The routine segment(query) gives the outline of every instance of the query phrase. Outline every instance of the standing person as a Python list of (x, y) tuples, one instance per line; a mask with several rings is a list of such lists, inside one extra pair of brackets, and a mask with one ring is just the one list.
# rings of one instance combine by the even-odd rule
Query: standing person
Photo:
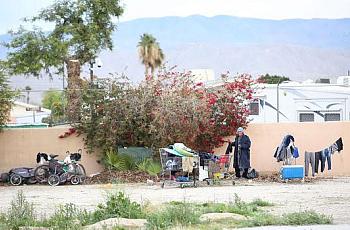
[(241, 177), (248, 178), (248, 171), (250, 167), (250, 149), (251, 143), (250, 138), (246, 135), (244, 133), (244, 129), (240, 126), (237, 130), (236, 136), (234, 142), (230, 143), (226, 151), (226, 154), (232, 152), (232, 148), (234, 147), (234, 165), (236, 177), (239, 178)]

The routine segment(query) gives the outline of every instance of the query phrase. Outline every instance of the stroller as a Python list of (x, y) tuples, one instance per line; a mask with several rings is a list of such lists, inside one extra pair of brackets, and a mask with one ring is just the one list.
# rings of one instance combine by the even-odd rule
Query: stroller
[(47, 183), (52, 186), (55, 186), (69, 182), (73, 185), (76, 185), (82, 183), (86, 177), (85, 168), (77, 161), (80, 161), (81, 157), (82, 150), (80, 148), (77, 153), (71, 153), (67, 150), (67, 157), (62, 161), (57, 160), (58, 155), (48, 155), (44, 153), (38, 153), (37, 162), (42, 162), (42, 157), (48, 160), (48, 164), (45, 162), (41, 165), (36, 168), (34, 172), (34, 175), (38, 183)]
[(35, 184), (36, 182), (36, 180), (34, 176), (34, 170), (33, 168), (21, 167), (19, 168), (14, 168), (9, 171), (9, 173), (5, 173), (1, 174), (1, 181), (4, 182), (10, 182), (11, 185), (18, 186), (24, 184)]

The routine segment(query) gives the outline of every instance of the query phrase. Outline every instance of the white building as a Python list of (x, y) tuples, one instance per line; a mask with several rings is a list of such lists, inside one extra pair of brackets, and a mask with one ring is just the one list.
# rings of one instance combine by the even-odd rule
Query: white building
[(190, 71), (192, 75), (193, 80), (196, 82), (203, 82), (214, 81), (215, 79), (215, 75), (213, 70), (211, 69), (192, 69)]
[(15, 101), (10, 113), (10, 120), (9, 124), (38, 124), (42, 123), (42, 119), (49, 116), (51, 114), (51, 110), (39, 107), (39, 106), (34, 105), (21, 102), (17, 101)]
[(350, 120), (350, 76), (342, 76), (344, 77), (339, 77), (336, 84), (307, 82), (302, 83), (296, 82), (284, 82), (278, 85), (260, 84), (254, 97), (256, 101), (250, 104), (251, 113), (250, 117), (254, 123), (265, 122), (293, 122), (320, 122), (333, 121)]

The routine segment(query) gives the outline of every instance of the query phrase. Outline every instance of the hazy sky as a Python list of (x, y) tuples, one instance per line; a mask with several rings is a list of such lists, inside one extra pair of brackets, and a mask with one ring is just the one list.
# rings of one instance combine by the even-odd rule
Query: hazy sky
[[(199, 14), (208, 16), (221, 15), (228, 15), (244, 17), (264, 18), (271, 19), (302, 18), (350, 18), (350, 0), (120, 0), (125, 6), (125, 12), (120, 20), (124, 21), (138, 18), (151, 17), (174, 16), (186, 16), (195, 14)], [(55, 0), (0, 0), (0, 34), (5, 33), (12, 28), (17, 28), (21, 22), (20, 19), (24, 17), (33, 15), (39, 10), (51, 4)]]

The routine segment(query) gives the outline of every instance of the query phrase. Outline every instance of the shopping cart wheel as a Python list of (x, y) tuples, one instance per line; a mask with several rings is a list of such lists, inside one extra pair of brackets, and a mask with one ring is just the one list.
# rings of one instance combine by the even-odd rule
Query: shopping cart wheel
[(164, 188), (165, 184), (165, 182), (162, 182), (161, 187), (162, 188)]
[(232, 184), (234, 186), (236, 184), (234, 180), (233, 179)]
[(185, 188), (185, 186), (186, 185), (182, 184), (180, 186), (181, 189)]

